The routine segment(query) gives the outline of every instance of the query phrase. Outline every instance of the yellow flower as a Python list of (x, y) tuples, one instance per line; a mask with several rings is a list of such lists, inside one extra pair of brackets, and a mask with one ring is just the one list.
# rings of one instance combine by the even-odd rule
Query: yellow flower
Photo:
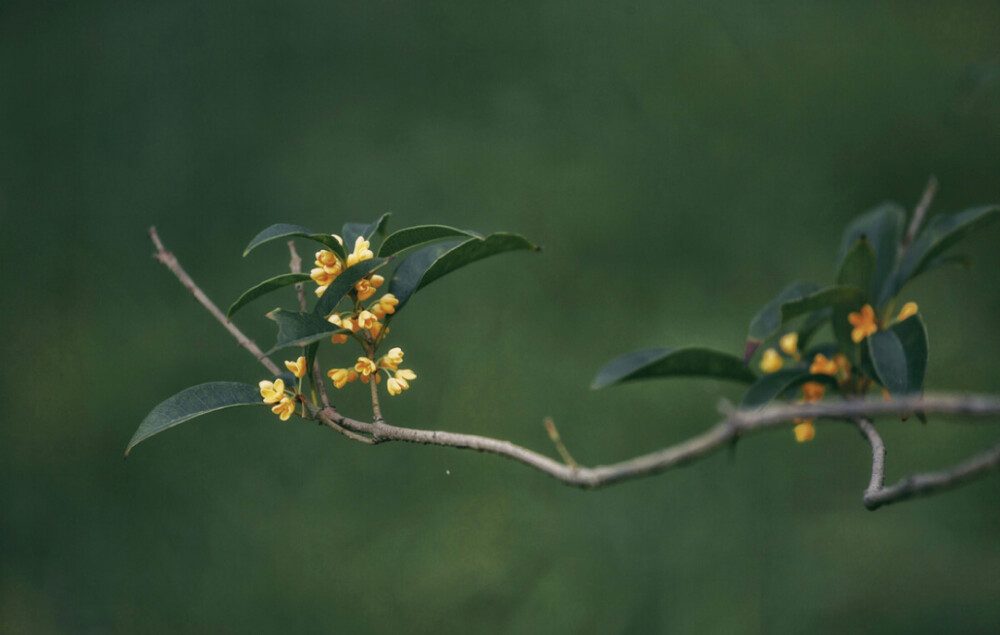
[(365, 378), (378, 370), (375, 364), (371, 359), (364, 357), (359, 357), (353, 369), (363, 378)]
[(825, 393), (825, 387), (821, 384), (817, 382), (807, 382), (802, 386), (803, 398), (805, 402), (813, 402), (821, 400)]
[(372, 325), (378, 321), (376, 317), (372, 313), (367, 310), (362, 310), (355, 319), (358, 328), (365, 329), (370, 329)]
[(874, 310), (871, 305), (867, 304), (862, 307), (861, 311), (857, 313), (853, 312), (848, 314), (848, 319), (850, 323), (854, 328), (851, 334), (851, 338), (855, 343), (859, 343), (867, 337), (878, 331), (878, 325), (875, 316)]
[(370, 279), (371, 285), (376, 288), (380, 287), (384, 282), (384, 277), (377, 274), (373, 274)]
[(906, 302), (897, 316), (897, 322), (901, 322), (914, 315), (918, 312), (918, 307), (917, 303), (913, 302)]
[(405, 382), (394, 378), (390, 378), (387, 382), (387, 389), (390, 395), (398, 395), (409, 386), (404, 387)]
[[(377, 338), (383, 329), (383, 324), (376, 322), (370, 326), (368, 330), (373, 338)], [(387, 334), (389, 329), (386, 329)]]
[(815, 355), (813, 362), (810, 368), (810, 374), (823, 374), (835, 376), (838, 370), (837, 362), (831, 359), (826, 358), (823, 354), (820, 353)]
[(333, 382), (336, 388), (340, 389), (347, 383), (355, 381), (358, 377), (358, 373), (351, 369), (331, 369), (327, 374)]
[(284, 363), (287, 369), (296, 377), (301, 379), (305, 375), (306, 369), (306, 359), (304, 356), (300, 356), (295, 362), (285, 361)]
[(347, 256), (347, 266), (350, 267), (362, 261), (373, 258), (374, 256), (373, 252), (369, 249), (370, 243), (362, 237), (360, 235), (356, 240), (353, 252)]
[(348, 336), (345, 334), (339, 333), (331, 336), (331, 343), (336, 344), (340, 344), (344, 343), (348, 340)]
[(417, 376), (412, 370), (408, 369), (400, 369), (395, 372), (395, 377), (398, 379), (411, 381), (417, 378)]
[(321, 267), (330, 270), (331, 273), (338, 274), (342, 268), (342, 264), (338, 256), (333, 251), (327, 250), (321, 250), (315, 253), (316, 258), (315, 263), (317, 267)]
[(264, 403), (268, 404), (272, 404), (277, 402), (284, 397), (284, 392), (285, 388), (283, 380), (278, 379), (273, 382), (266, 380), (259, 381), (259, 387)]
[(380, 367), (395, 371), (402, 362), (404, 354), (400, 347), (394, 347), (388, 351), (388, 353), (381, 358), (379, 362)]
[[(381, 383), (381, 375), (376, 373), (370, 376), (374, 377), (376, 384)], [(369, 376), (362, 375), (360, 378), (363, 383), (368, 384), (369, 382)]]
[(766, 373), (771, 373), (775, 372), (781, 368), (783, 364), (783, 360), (776, 350), (770, 347), (769, 349), (765, 350), (759, 366)]
[(399, 300), (391, 293), (386, 293), (374, 303), (372, 307), (370, 307), (371, 312), (380, 318), (387, 314), (391, 314), (395, 313), (396, 309), (395, 307), (399, 304)]
[(366, 279), (360, 279), (355, 285), (358, 301), (365, 301), (376, 293), (375, 287)]
[(798, 341), (798, 334), (795, 332), (790, 332), (780, 338), (779, 342), (779, 346), (782, 351), (783, 352), (788, 355), (794, 355), (797, 353)]
[(316, 295), (321, 296), (336, 277), (336, 274), (332, 273), (321, 267), (318, 267), (311, 270), (310, 278), (319, 286), (316, 290)]
[(278, 414), (282, 421), (287, 421), (295, 411), (295, 402), (287, 396), (284, 396), (279, 403), (275, 404), (271, 409), (273, 413)]
[(793, 431), (797, 442), (807, 442), (813, 440), (815, 433), (815, 429), (812, 420), (805, 420), (794, 427)]

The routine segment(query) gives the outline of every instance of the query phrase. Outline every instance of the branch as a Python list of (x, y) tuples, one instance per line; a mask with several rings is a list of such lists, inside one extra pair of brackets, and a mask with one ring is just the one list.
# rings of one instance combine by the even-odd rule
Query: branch
[(194, 282), (183, 269), (173, 253), (166, 250), (157, 233), (155, 227), (150, 227), (149, 235), (157, 249), (157, 253), (153, 255), (157, 260), (166, 266), (194, 296), (216, 319), (224, 327), (230, 332), (240, 345), (247, 350), (274, 375), (279, 375), (280, 371), (276, 364), (265, 355), (253, 340), (249, 338), (233, 324), (227, 320), (225, 316)]
[(914, 211), (912, 218), (900, 247), (900, 251), (905, 251), (914, 241), (919, 230), (928, 211), (938, 188), (938, 180), (932, 175), (929, 179), (922, 196)]

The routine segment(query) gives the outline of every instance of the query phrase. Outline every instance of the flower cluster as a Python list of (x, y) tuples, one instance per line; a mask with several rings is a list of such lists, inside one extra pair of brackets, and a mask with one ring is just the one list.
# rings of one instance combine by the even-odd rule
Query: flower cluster
[[(259, 382), (259, 390), (264, 403), (272, 406), (272, 412), (279, 415), (281, 421), (287, 421), (296, 410), (295, 399), (300, 391), (300, 387), (294, 390), (291, 395), (286, 390), (284, 380), (279, 378), (273, 381), (263, 380)], [(300, 380), (306, 375), (306, 357), (300, 356), (294, 361), (284, 361), (285, 366), (294, 376)]]
[[(874, 308), (869, 304), (865, 304), (859, 312), (853, 312), (848, 315), (848, 319), (852, 327), (851, 338), (853, 342), (860, 343), (866, 338), (878, 331), (880, 327), (880, 323), (875, 313)], [(914, 302), (906, 302), (902, 308), (896, 318), (895, 322), (901, 322), (914, 315), (918, 312), (918, 305)]]
[[(331, 283), (346, 269), (360, 262), (373, 258), (375, 254), (371, 251), (369, 241), (360, 236), (356, 240), (352, 253), (347, 255), (346, 262), (342, 261), (339, 255), (330, 250), (321, 250), (316, 253), (315, 267), (311, 271), (310, 276), (318, 286), (315, 292), (317, 296), (322, 296)], [(375, 290), (384, 282), (384, 278), (376, 274), (372, 274), (355, 283), (354, 289), (360, 301), (366, 300), (375, 294)], [(343, 245), (343, 239), (336, 235), (332, 236)]]
[(380, 383), (381, 379), (380, 371), (385, 372), (388, 378), (387, 388), (390, 395), (397, 395), (409, 388), (409, 381), (415, 380), (417, 376), (411, 369), (400, 369), (399, 365), (403, 362), (403, 352), (401, 348), (395, 346), (386, 354), (375, 361), (368, 357), (358, 357), (353, 368), (336, 368), (328, 371), (328, 375), (338, 389), (359, 379), (366, 384), (373, 378), (376, 383)]

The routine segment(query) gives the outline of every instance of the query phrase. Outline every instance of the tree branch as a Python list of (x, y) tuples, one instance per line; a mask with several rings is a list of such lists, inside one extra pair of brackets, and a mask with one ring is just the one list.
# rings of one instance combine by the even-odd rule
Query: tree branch
[(278, 366), (264, 354), (254, 341), (248, 337), (226, 318), (218, 308), (194, 282), (181, 266), (173, 253), (166, 250), (157, 233), (155, 227), (150, 227), (148, 234), (158, 250), (154, 257), (168, 268), (193, 295), (216, 319), (225, 328), (230, 332), (240, 345), (247, 350), (274, 375), (281, 374)]
[(932, 175), (929, 179), (922, 196), (915, 209), (906, 233), (900, 246), (900, 251), (905, 251), (914, 241), (928, 211), (938, 188), (938, 180)]

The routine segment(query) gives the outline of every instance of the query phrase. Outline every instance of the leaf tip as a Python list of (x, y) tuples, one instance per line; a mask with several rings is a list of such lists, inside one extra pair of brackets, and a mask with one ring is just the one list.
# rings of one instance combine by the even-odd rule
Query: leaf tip
[(744, 367), (746, 367), (756, 350), (758, 349), (762, 342), (758, 340), (748, 339), (745, 346), (743, 357), (743, 363)]

